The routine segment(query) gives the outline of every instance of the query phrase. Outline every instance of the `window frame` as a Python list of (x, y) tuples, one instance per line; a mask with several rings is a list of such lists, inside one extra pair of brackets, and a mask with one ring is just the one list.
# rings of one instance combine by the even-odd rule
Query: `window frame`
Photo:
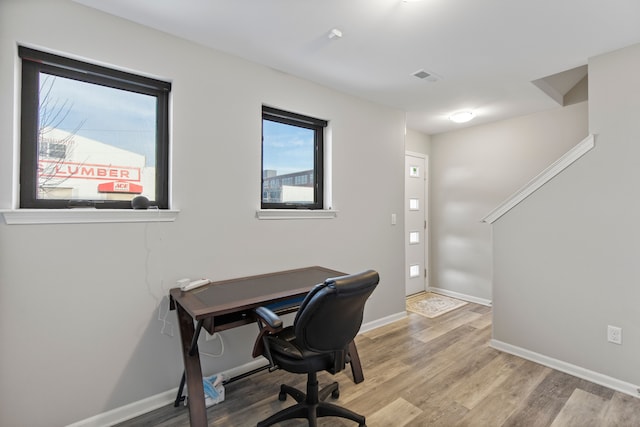
[(39, 77), (41, 72), (56, 76), (152, 96), (156, 98), (156, 142), (155, 195), (154, 200), (150, 200), (150, 204), (160, 209), (169, 209), (169, 96), (171, 89), (171, 83), (41, 51), (18, 45), (18, 54), (21, 59), (22, 67), (21, 108), (20, 175), (19, 207), (41, 209), (67, 209), (80, 205), (108, 209), (132, 209), (130, 200), (110, 200), (44, 199), (38, 199), (38, 165), (39, 151), (38, 143), (39, 99)]
[[(328, 121), (263, 105), (262, 108), (262, 119), (261, 168), (260, 205), (262, 210), (273, 209), (293, 209), (320, 210), (324, 209), (324, 134)], [(314, 203), (292, 203), (282, 202), (278, 203), (264, 202), (263, 194), (265, 190), (264, 185), (264, 120), (271, 121), (298, 127), (309, 129), (314, 131), (314, 162), (313, 175)]]

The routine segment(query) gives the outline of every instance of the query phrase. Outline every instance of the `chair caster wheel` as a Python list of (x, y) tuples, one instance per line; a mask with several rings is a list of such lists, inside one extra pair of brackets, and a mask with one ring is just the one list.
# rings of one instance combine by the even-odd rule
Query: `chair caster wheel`
[[(338, 399), (340, 395), (340, 393), (339, 389), (337, 389), (333, 391), (332, 390), (331, 397), (334, 399)], [(367, 427), (365, 426), (359, 426), (362, 427)]]
[(286, 393), (281, 391), (280, 393), (279, 391), (278, 400), (281, 401), (286, 401), (287, 395)]

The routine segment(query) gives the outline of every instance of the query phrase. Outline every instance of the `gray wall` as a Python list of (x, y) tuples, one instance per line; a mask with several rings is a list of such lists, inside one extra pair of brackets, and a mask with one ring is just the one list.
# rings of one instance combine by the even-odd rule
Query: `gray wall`
[[(590, 132), (595, 134), (595, 148), (523, 202), (494, 223), (494, 339), (501, 342), (631, 384), (640, 384), (640, 335), (638, 303), (640, 299), (640, 226), (640, 200), (638, 196), (640, 145), (640, 104), (637, 97), (640, 92), (640, 44), (595, 58), (589, 62), (589, 116)], [(607, 343), (607, 324), (624, 328), (622, 346)]]
[(503, 121), (431, 136), (430, 173), (430, 240), (431, 267), (430, 286), (451, 293), (487, 302), (492, 300), (492, 246), (490, 226), (479, 221), (488, 213), (580, 141), (587, 135), (587, 103), (583, 102), (574, 105)]
[[(63, 0), (0, 2), (0, 209), (14, 206), (16, 164), (19, 154), (19, 63), (16, 44), (21, 43), (172, 80), (172, 127), (173, 203), (181, 212), (174, 223), (31, 225), (0, 225), (0, 426), (62, 426), (176, 388), (182, 369), (174, 312), (168, 314), (169, 326), (157, 318), (165, 315), (167, 290), (181, 277), (220, 279), (319, 264), (349, 273), (372, 267), (380, 272), (381, 283), (366, 307), (365, 323), (404, 312), (403, 217), (404, 113), (347, 96), (303, 80), (205, 48)], [(274, 221), (257, 220), (255, 216), (260, 194), (261, 103), (330, 120), (332, 132), (333, 207), (339, 211), (337, 219)], [(205, 374), (231, 368), (249, 361), (255, 325), (223, 333), (226, 349), (223, 358), (205, 362)], [(216, 341), (201, 344), (204, 351), (218, 352)], [(390, 214), (398, 213), (398, 226), (390, 226)]]

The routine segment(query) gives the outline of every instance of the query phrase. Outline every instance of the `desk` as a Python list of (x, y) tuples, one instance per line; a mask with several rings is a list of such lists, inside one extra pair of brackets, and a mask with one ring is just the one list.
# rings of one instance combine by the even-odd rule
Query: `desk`
[[(198, 336), (203, 326), (210, 334), (255, 322), (253, 311), (256, 307), (285, 301), (305, 296), (312, 287), (328, 278), (346, 275), (344, 273), (322, 267), (310, 267), (215, 282), (186, 292), (176, 288), (170, 289), (170, 307), (177, 310), (182, 349), (189, 400), (189, 411), (191, 426), (198, 427), (207, 426), (207, 420), (201, 367), (197, 343)], [(350, 362), (354, 380), (357, 384), (364, 379), (358, 354), (354, 342), (349, 345)]]

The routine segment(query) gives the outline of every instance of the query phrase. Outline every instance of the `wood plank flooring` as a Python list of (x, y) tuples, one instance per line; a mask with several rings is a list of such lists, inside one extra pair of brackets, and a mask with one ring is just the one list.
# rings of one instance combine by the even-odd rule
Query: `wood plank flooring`
[[(321, 387), (335, 378), (340, 382), (341, 396), (336, 402), (366, 416), (368, 427), (477, 426), (575, 427), (640, 426), (640, 399), (635, 398), (488, 347), (491, 334), (491, 308), (469, 303), (465, 306), (431, 320), (412, 312), (404, 319), (361, 335), (356, 340), (365, 375), (365, 381), (357, 385), (353, 383), (348, 370), (333, 377), (325, 373), (319, 375)], [(208, 409), (209, 425), (219, 427), (250, 427), (294, 401), (289, 398), (285, 403), (277, 400), (279, 384), (283, 382), (304, 389), (305, 376), (278, 371), (272, 373), (264, 372), (227, 385), (225, 401)], [(185, 407), (176, 408), (168, 406), (123, 423), (117, 426), (185, 427), (189, 425), (188, 412)], [(326, 417), (318, 422), (319, 427), (350, 427), (356, 423)], [(282, 427), (307, 426), (305, 420), (292, 420), (278, 425)]]

